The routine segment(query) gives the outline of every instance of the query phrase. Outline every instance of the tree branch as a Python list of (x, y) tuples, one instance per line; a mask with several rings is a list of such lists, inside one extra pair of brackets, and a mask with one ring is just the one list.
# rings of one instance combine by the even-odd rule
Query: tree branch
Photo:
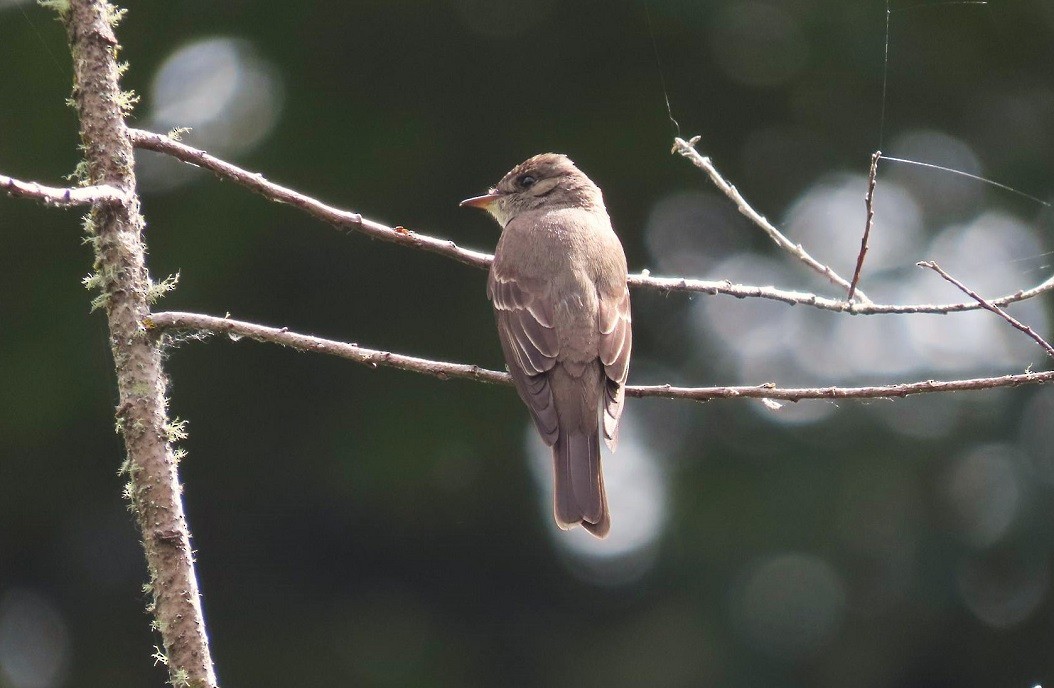
[[(241, 184), (275, 202), (289, 204), (339, 228), (357, 231), (370, 237), (443, 255), (476, 268), (488, 268), (494, 257), (398, 226), (393, 228), (328, 205), (164, 136), (127, 128), (124, 117), (130, 97), (119, 89), (118, 45), (113, 30), (121, 14), (105, 0), (65, 0), (56, 4), (66, 25), (74, 64), (74, 95), (91, 186), (70, 188), (49, 187), (0, 175), (0, 191), (57, 206), (92, 205), (89, 226), (95, 257), (94, 282), (101, 285), (118, 385), (119, 402), (115, 415), (127, 452), (128, 493), (139, 525), (150, 574), (153, 608), (173, 686), (216, 688), (217, 684), (206, 634), (177, 469), (178, 457), (172, 445), (180, 430), (167, 416), (166, 379), (156, 336), (171, 329), (223, 333), (341, 357), (373, 367), (386, 366), (446, 379), (455, 378), (510, 385), (509, 374), (472, 365), (429, 360), (296, 333), (252, 323), (191, 313), (149, 313), (151, 282), (145, 261), (146, 248), (133, 167), (133, 146), (164, 153)], [(714, 281), (629, 275), (629, 283), (636, 287), (763, 298), (853, 314), (906, 313), (947, 313), (984, 308), (998, 314), (1054, 355), (1054, 348), (1030, 328), (1013, 318), (999, 307), (1054, 289), (1054, 276), (1035, 288), (991, 300), (982, 299), (933, 263), (921, 262), (972, 297), (977, 303), (900, 305), (873, 304), (856, 287), (867, 249), (878, 155), (873, 156), (867, 201), (867, 224), (852, 284), (794, 244), (747, 204), (737, 190), (718, 173), (711, 160), (693, 149), (698, 137), (687, 142), (677, 137), (675, 149), (701, 168), (744, 215), (764, 230), (774, 242), (833, 283), (849, 290), (845, 301), (799, 292)], [(774, 384), (694, 388), (659, 385), (627, 387), (627, 395), (703, 401), (722, 398), (774, 400), (887, 398), (926, 393), (991, 389), (1054, 382), (1054, 371), (946, 381), (931, 380), (866, 387), (777, 388)]]
[(687, 141), (676, 136), (673, 152), (679, 153), (705, 172), (717, 188), (735, 204), (739, 212), (760, 228), (780, 247), (793, 255), (810, 268), (827, 279), (832, 283), (849, 291), (851, 300), (854, 295), (866, 304), (869, 300), (863, 292), (857, 289), (852, 289), (849, 283), (828, 266), (821, 263), (808, 254), (800, 244), (794, 244), (763, 216), (751, 207), (735, 187), (722, 176), (709, 157), (700, 155), (694, 147), (701, 137), (697, 136)]
[(144, 225), (135, 191), (134, 153), (123, 118), (131, 97), (119, 90), (118, 45), (113, 29), (121, 14), (105, 0), (72, 0), (60, 10), (68, 32), (74, 67), (73, 99), (79, 116), (81, 137), (91, 183), (122, 190), (120, 203), (96, 203), (91, 211), (89, 228), (95, 253), (95, 280), (103, 288), (99, 303), (105, 306), (118, 385), (117, 425), (123, 436), (127, 454), (128, 494), (139, 525), (148, 566), (156, 624), (161, 635), (172, 685), (190, 688), (215, 688), (216, 680), (205, 631), (188, 530), (181, 500), (182, 487), (177, 477), (177, 459), (170, 440), (179, 432), (167, 419), (166, 381), (158, 347), (144, 332), (140, 323), (148, 316), (150, 279), (145, 262)]
[(847, 298), (849, 302), (853, 301), (862, 272), (863, 265), (869, 248), (869, 237), (873, 227), (874, 215), (874, 196), (877, 183), (877, 170), (878, 162), (881, 157), (881, 152), (877, 151), (872, 154), (868, 179), (868, 187), (865, 197), (865, 209), (866, 215), (865, 226), (861, 241), (861, 246), (856, 263)]
[[(219, 177), (239, 184), (271, 201), (291, 205), (327, 223), (342, 229), (362, 232), (373, 238), (432, 252), (480, 269), (487, 269), (494, 256), (458, 247), (455, 243), (398, 227), (391, 227), (363, 218), (360, 214), (336, 208), (296, 191), (269, 181), (260, 174), (248, 171), (166, 136), (131, 128), (128, 133), (136, 147), (168, 155), (184, 162), (209, 170)], [(943, 304), (878, 304), (854, 302), (826, 297), (811, 293), (778, 289), (774, 287), (736, 284), (726, 280), (715, 281), (676, 277), (656, 277), (641, 273), (628, 275), (628, 285), (637, 288), (649, 288), (668, 293), (675, 292), (718, 294), (741, 298), (760, 298), (856, 315), (895, 314), (943, 314), (981, 309), (980, 305), (974, 302)], [(1054, 289), (1054, 276), (1038, 286), (991, 300), (995, 305), (1004, 305), (1028, 299)]]
[(275, 202), (291, 205), (337, 228), (358, 231), (372, 238), (420, 249), (445, 256), (474, 267), (487, 269), (493, 259), (491, 255), (461, 248), (452, 241), (442, 240), (414, 232), (402, 227), (389, 227), (365, 218), (357, 213), (341, 210), (298, 192), (265, 179), (262, 174), (249, 172), (198, 149), (188, 146), (169, 137), (131, 128), (129, 133), (135, 146), (144, 149), (166, 154), (193, 165), (209, 170), (218, 176), (235, 182)]
[(964, 379), (946, 381), (930, 380), (875, 386), (849, 387), (778, 388), (772, 383), (750, 386), (695, 388), (677, 387), (666, 385), (627, 387), (627, 396), (644, 397), (650, 396), (701, 401), (709, 401), (714, 399), (751, 398), (766, 400), (800, 401), (806, 399), (870, 399), (904, 397), (920, 394), (986, 390), (1036, 384), (1044, 384), (1054, 381), (1054, 371), (1043, 371), (993, 377)]
[(916, 265), (935, 271), (944, 279), (974, 299), (985, 309), (999, 316), (1015, 328), (1024, 333), (1040, 345), (1049, 356), (1054, 357), (1054, 347), (1030, 327), (1019, 321), (1004, 310), (980, 296), (944, 270), (935, 261), (921, 261)]
[[(803, 305), (830, 311), (855, 315), (906, 314), (946, 314), (982, 309), (981, 305), (975, 302), (966, 302), (939, 304), (881, 304), (852, 302), (820, 296), (813, 293), (783, 290), (777, 288), (735, 284), (728, 281), (710, 281), (685, 278), (654, 277), (630, 274), (627, 282), (634, 287), (649, 287), (665, 292), (705, 293), (711, 295), (721, 294), (741, 298), (761, 298), (778, 301), (791, 305)], [(1022, 290), (993, 299), (989, 302), (1001, 306), (1033, 298), (1054, 289), (1054, 275), (1040, 284), (1027, 290)]]
[[(219, 334), (277, 344), (306, 352), (324, 353), (374, 367), (391, 367), (427, 375), (445, 380), (456, 378), (503, 385), (512, 384), (508, 373), (485, 369), (475, 365), (436, 361), (366, 348), (353, 344), (290, 332), (287, 328), (275, 328), (248, 322), (194, 313), (178, 312), (161, 312), (150, 315), (143, 323), (146, 328), (158, 333), (173, 330), (184, 330)], [(627, 386), (626, 395), (636, 397), (654, 397), (703, 401), (738, 398), (795, 401), (806, 399), (866, 399), (900, 397), (925, 393), (979, 390), (1054, 382), (1054, 370), (995, 377), (942, 381), (931, 380), (876, 386), (854, 387), (779, 388), (772, 383), (749, 386), (730, 386), (690, 388), (667, 385)]]
[(130, 200), (128, 194), (113, 186), (105, 184), (82, 187), (61, 188), (45, 186), (35, 182), (26, 182), (0, 174), (0, 188), (10, 196), (40, 201), (47, 205), (61, 207), (68, 207), (100, 203), (117, 204), (126, 203)]
[(305, 352), (324, 353), (376, 368), (382, 366), (415, 372), (442, 379), (460, 378), (489, 383), (508, 385), (512, 383), (508, 373), (490, 370), (473, 365), (435, 361), (399, 354), (365, 348), (353, 343), (346, 343), (288, 331), (288, 328), (275, 328), (244, 321), (186, 312), (160, 312), (149, 315), (144, 321), (144, 326), (149, 330), (160, 332), (171, 330), (186, 330), (219, 334), (226, 334), (235, 338), (245, 337), (256, 341), (273, 343)]

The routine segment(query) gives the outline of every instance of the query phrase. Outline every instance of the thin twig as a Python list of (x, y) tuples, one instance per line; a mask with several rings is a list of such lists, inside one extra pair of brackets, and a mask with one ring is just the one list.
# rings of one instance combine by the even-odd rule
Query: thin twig
[[(219, 177), (236, 183), (274, 202), (289, 204), (323, 221), (342, 228), (360, 231), (378, 239), (424, 249), (474, 267), (486, 269), (493, 259), (492, 255), (458, 247), (455, 243), (398, 227), (391, 227), (363, 218), (360, 214), (332, 207), (306, 195), (266, 180), (261, 174), (250, 172), (166, 136), (130, 128), (129, 133), (137, 147), (165, 154), (187, 163), (207, 169)], [(760, 298), (778, 301), (791, 305), (803, 305), (836, 312), (846, 312), (856, 315), (933, 313), (942, 314), (981, 309), (977, 303), (929, 304), (876, 304), (845, 301), (805, 292), (778, 289), (774, 287), (735, 284), (726, 280), (713, 281), (678, 277), (656, 277), (641, 273), (628, 275), (628, 285), (638, 288), (649, 288), (664, 292), (684, 292), (728, 295), (737, 298)], [(992, 302), (1001, 305), (1029, 299), (1054, 289), (1054, 276), (1038, 286), (1003, 296)]]
[(943, 270), (935, 261), (920, 261), (916, 265), (935, 271), (944, 279), (952, 284), (975, 300), (985, 309), (998, 315), (1011, 325), (1027, 335), (1043, 348), (1049, 356), (1054, 357), (1054, 347), (1030, 327), (1019, 321), (995, 304), (985, 299)]
[[(855, 315), (910, 314), (946, 314), (982, 309), (977, 302), (966, 302), (939, 304), (865, 304), (820, 296), (814, 293), (785, 290), (769, 287), (735, 284), (729, 281), (712, 281), (683, 278), (654, 277), (632, 274), (628, 278), (629, 286), (653, 288), (663, 292), (705, 293), (711, 295), (725, 295), (737, 298), (761, 298), (793, 305), (803, 305), (829, 311), (847, 313)], [(1002, 306), (1030, 299), (1054, 289), (1054, 275), (1038, 285), (1027, 290), (1022, 290), (993, 299), (992, 303)]]
[(868, 179), (868, 188), (865, 197), (866, 218), (864, 231), (861, 241), (861, 247), (858, 255), (854, 272), (848, 293), (847, 300), (852, 302), (860, 279), (864, 262), (869, 246), (869, 237), (873, 226), (874, 214), (874, 195), (877, 182), (877, 168), (878, 162), (881, 157), (881, 150), (872, 154)]
[(667, 385), (627, 387), (626, 395), (638, 397), (660, 397), (701, 401), (709, 401), (713, 399), (748, 398), (791, 401), (795, 402), (806, 399), (860, 399), (901, 398), (919, 394), (985, 390), (1054, 382), (1054, 371), (1043, 371), (993, 377), (952, 380), (948, 381), (929, 380), (876, 386), (853, 387), (778, 388), (770, 383), (752, 386), (696, 388), (675, 387)]
[(55, 4), (66, 25), (74, 66), (73, 100), (79, 119), (81, 140), (90, 181), (96, 185), (109, 184), (126, 191), (122, 203), (94, 204), (88, 227), (95, 256), (95, 272), (101, 285), (100, 303), (105, 307), (118, 390), (117, 427), (123, 436), (127, 458), (122, 470), (128, 477), (127, 495), (138, 524), (148, 569), (154, 624), (160, 634), (171, 685), (189, 688), (215, 688), (217, 684), (206, 633), (177, 466), (179, 460), (172, 446), (180, 431), (168, 420), (165, 388), (167, 383), (158, 346), (143, 334), (141, 322), (149, 313), (151, 283), (145, 260), (144, 221), (140, 213), (133, 163), (134, 151), (127, 133), (123, 104), (128, 102), (120, 87), (114, 28), (121, 12), (104, 0), (72, 0)]
[(50, 187), (34, 182), (23, 181), (0, 174), (0, 189), (12, 196), (40, 201), (50, 206), (67, 207), (89, 205), (97, 203), (126, 203), (130, 196), (114, 186), (105, 184), (81, 187)]
[[(702, 156), (694, 147), (701, 137), (697, 136), (687, 141), (676, 136), (673, 152), (679, 153), (705, 172), (717, 188), (735, 204), (739, 212), (760, 228), (780, 247), (793, 255), (810, 268), (836, 285), (848, 290), (851, 285), (830, 267), (821, 263), (814, 258), (799, 244), (794, 244), (763, 216), (751, 207), (736, 188), (722, 176), (708, 156)], [(862, 291), (856, 290), (855, 294), (864, 304), (870, 301)]]
[(484, 269), (488, 268), (493, 257), (487, 254), (461, 248), (452, 241), (438, 239), (412, 231), (400, 226), (392, 227), (364, 218), (360, 214), (336, 208), (294, 190), (269, 181), (261, 174), (249, 172), (198, 149), (188, 146), (169, 137), (131, 128), (129, 132), (135, 147), (166, 154), (210, 171), (221, 177), (235, 182), (273, 201), (290, 205), (306, 212), (338, 228), (354, 230), (376, 239), (416, 248), (446, 256), (465, 264)]
[(158, 312), (150, 315), (144, 322), (146, 329), (155, 331), (176, 330), (189, 330), (225, 334), (235, 337), (246, 337), (258, 341), (275, 343), (301, 351), (324, 353), (374, 367), (382, 366), (417, 372), (442, 379), (461, 378), (496, 384), (512, 384), (508, 373), (490, 370), (473, 365), (436, 361), (366, 348), (353, 343), (348, 343), (292, 332), (285, 328), (275, 328), (249, 322), (185, 312)]
[[(485, 369), (475, 365), (436, 361), (365, 348), (358, 345), (290, 332), (287, 328), (270, 327), (248, 322), (194, 313), (176, 312), (163, 312), (150, 315), (143, 324), (150, 331), (186, 330), (224, 334), (236, 338), (244, 337), (263, 342), (273, 343), (303, 351), (329, 354), (373, 367), (386, 366), (419, 373), (446, 380), (456, 378), (505, 385), (512, 384), (508, 373)], [(1054, 382), (1054, 370), (996, 377), (941, 381), (930, 380), (877, 386), (858, 387), (779, 388), (773, 383), (748, 386), (692, 387), (677, 387), (669, 385), (627, 386), (626, 395), (636, 397), (654, 397), (703, 401), (718, 399), (745, 398), (796, 401), (807, 399), (865, 399), (903, 397), (915, 394), (989, 389)]]

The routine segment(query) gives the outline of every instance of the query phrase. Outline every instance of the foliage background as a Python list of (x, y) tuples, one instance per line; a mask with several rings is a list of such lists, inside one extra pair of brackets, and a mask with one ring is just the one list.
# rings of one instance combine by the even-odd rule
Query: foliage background
[[(188, 342), (171, 352), (172, 413), (190, 422), (182, 477), (221, 684), (414, 686), (499, 685), (1028, 686), (1051, 681), (1054, 620), (1051, 580), (1054, 391), (1047, 389), (866, 404), (803, 404), (775, 414), (746, 401), (707, 404), (629, 401), (636, 428), (626, 455), (644, 471), (618, 485), (611, 550), (552, 528), (543, 475), (530, 467), (525, 412), (509, 389), (428, 379), (260, 345)], [(194, 126), (187, 140), (334, 204), (489, 251), (498, 234), (487, 218), (456, 208), (526, 156), (549, 149), (567, 153), (602, 186), (632, 268), (825, 290), (744, 223), (687, 162), (671, 156), (663, 80), (676, 118), (760, 210), (848, 273), (863, 220), (861, 173), (881, 136), (888, 152), (965, 167), (1049, 200), (1054, 196), (1054, 10), (1046, 0), (894, 8), (885, 127), (881, 127), (885, 5), (878, 0), (723, 2), (205, 2), (133, 3), (120, 31), (130, 86), (144, 97), (134, 123), (149, 127)], [(141, 551), (121, 494), (121, 446), (112, 426), (115, 392), (104, 322), (78, 281), (91, 267), (76, 215), (2, 197), (0, 215), (0, 687), (159, 685), (164, 673), (151, 665)], [(152, 275), (181, 272), (180, 286), (161, 307), (223, 314), (427, 357), (501, 365), (481, 273), (433, 256), (340, 234), (287, 208), (155, 159), (141, 161)], [(935, 349), (902, 348), (913, 322), (809, 314), (796, 324), (819, 338), (809, 346), (781, 321), (789, 307), (635, 293), (635, 382), (864, 382), (1003, 372), (1046, 363), (1034, 346), (993, 319), (925, 319)], [(1052, 214), (1037, 203), (939, 175), (885, 167), (877, 211), (908, 234), (864, 280), (895, 299), (926, 246), (969, 253), (958, 276), (993, 293), (1031, 286), (1050, 275)], [(71, 76), (62, 28), (36, 5), (2, 0), (0, 18), (0, 171), (54, 184), (78, 162), (76, 120), (64, 102)], [(915, 300), (958, 300), (930, 277)], [(849, 202), (805, 211), (836, 191)], [(1047, 305), (1020, 311), (1045, 327)], [(862, 353), (852, 366), (837, 357), (839, 347)]]

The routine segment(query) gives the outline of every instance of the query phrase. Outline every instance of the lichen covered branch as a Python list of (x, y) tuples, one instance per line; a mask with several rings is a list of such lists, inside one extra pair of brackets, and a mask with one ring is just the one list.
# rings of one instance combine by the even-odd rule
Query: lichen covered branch
[(177, 459), (171, 442), (173, 434), (166, 407), (166, 380), (158, 347), (140, 325), (149, 314), (150, 279), (145, 262), (144, 224), (135, 190), (132, 147), (124, 119), (131, 97), (120, 90), (116, 40), (113, 28), (121, 14), (105, 0), (71, 0), (59, 7), (69, 38), (74, 68), (73, 99), (78, 113), (89, 182), (96, 187), (110, 187), (121, 190), (121, 202), (95, 203), (88, 224), (95, 255), (95, 280), (103, 292), (98, 304), (105, 308), (118, 386), (117, 425), (123, 435), (127, 456), (124, 468), (129, 477), (128, 493), (141, 533), (149, 571), (153, 613), (161, 638), (172, 685), (190, 688), (215, 688), (216, 680), (206, 635), (177, 469)]

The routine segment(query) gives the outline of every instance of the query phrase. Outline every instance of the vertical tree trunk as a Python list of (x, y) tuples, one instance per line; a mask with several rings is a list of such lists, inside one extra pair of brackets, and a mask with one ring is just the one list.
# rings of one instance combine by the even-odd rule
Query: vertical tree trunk
[(167, 418), (164, 374), (159, 349), (141, 325), (149, 312), (152, 285), (145, 263), (144, 226), (135, 189), (133, 150), (124, 120), (130, 97), (119, 88), (118, 46), (113, 29), (120, 12), (103, 0), (61, 0), (49, 4), (57, 6), (67, 27), (75, 76), (73, 96), (78, 115), (90, 183), (112, 185), (129, 193), (126, 203), (95, 204), (87, 226), (95, 253), (94, 282), (102, 291), (97, 303), (106, 311), (120, 397), (115, 417), (127, 450), (128, 493), (140, 528), (149, 571), (153, 601), (152, 608), (163, 642), (165, 659), (173, 686), (214, 688), (216, 681), (206, 636), (172, 440), (177, 432)]

